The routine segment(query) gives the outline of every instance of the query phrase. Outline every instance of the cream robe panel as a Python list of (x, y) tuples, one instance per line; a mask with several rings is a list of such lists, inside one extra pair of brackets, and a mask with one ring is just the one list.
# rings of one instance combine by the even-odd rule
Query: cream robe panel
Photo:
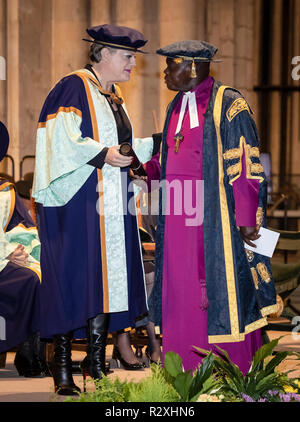
[[(123, 201), (123, 197), (127, 198), (127, 191), (122, 192), (122, 182), (121, 177), (124, 177), (119, 168), (104, 164), (102, 171), (102, 184), (98, 184), (98, 191), (103, 192), (105, 231), (107, 267), (109, 304), (109, 312), (116, 312), (122, 310), (128, 310), (127, 281), (127, 273), (124, 222)], [(93, 84), (88, 81), (88, 85), (91, 93), (95, 109), (97, 124), (99, 132), (99, 139), (108, 147), (118, 144), (118, 136), (116, 124), (112, 111), (106, 99)], [(153, 138), (149, 138), (133, 140), (133, 145), (136, 146), (136, 152), (142, 162), (148, 161), (152, 158), (153, 144)], [(141, 245), (140, 247), (141, 264), (143, 269)], [(134, 206), (136, 216), (136, 200)], [(138, 234), (138, 223), (136, 218), (137, 230)], [(127, 187), (125, 179), (123, 185)]]
[(1, 224), (0, 231), (0, 271), (3, 270), (9, 261), (6, 259), (15, 249), (19, 244), (23, 244), (25, 251), (29, 254), (28, 258), (28, 262), (25, 266), (38, 274), (39, 278), (41, 279), (40, 263), (39, 262), (40, 258), (39, 253), (40, 241), (39, 241), (37, 229), (34, 227), (27, 228), (21, 224), (17, 225), (7, 232), (4, 231), (11, 217), (15, 203), (14, 199), (15, 193), (11, 187), (8, 187), (0, 192), (0, 220)]
[(6, 258), (13, 252), (15, 248), (9, 242), (6, 238), (4, 230), (7, 224), (10, 214), (12, 205), (13, 207), (12, 200), (12, 196), (10, 190), (10, 188), (6, 188), (0, 192), (0, 271), (2, 271), (5, 267), (9, 261)]

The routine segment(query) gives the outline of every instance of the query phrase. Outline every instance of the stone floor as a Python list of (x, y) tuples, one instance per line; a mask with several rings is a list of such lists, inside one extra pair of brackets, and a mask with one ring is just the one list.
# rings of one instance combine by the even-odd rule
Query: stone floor
[[(62, 401), (65, 399), (54, 394), (54, 385), (51, 377), (37, 378), (27, 378), (19, 376), (13, 363), (15, 353), (10, 351), (7, 355), (6, 365), (4, 369), (0, 369), (0, 402), (41, 402)], [(150, 375), (150, 369), (148, 368), (138, 371), (129, 371), (116, 367), (116, 362), (111, 359), (112, 346), (107, 346), (107, 357), (111, 362), (111, 367), (114, 372), (108, 376), (113, 377), (119, 377), (120, 380), (135, 380), (137, 381), (146, 376)], [(72, 357), (74, 361), (82, 361), (86, 353), (76, 350), (72, 352)], [(81, 374), (74, 374), (74, 381), (83, 391), (83, 382)], [(87, 383), (87, 390), (93, 388), (93, 383)]]

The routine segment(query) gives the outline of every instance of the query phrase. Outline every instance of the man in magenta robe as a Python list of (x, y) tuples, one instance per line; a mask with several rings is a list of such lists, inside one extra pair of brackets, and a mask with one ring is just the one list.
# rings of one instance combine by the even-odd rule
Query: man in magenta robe
[(168, 89), (179, 92), (169, 105), (163, 135), (162, 149), (161, 180), (165, 180), (165, 188), (161, 190), (161, 203), (156, 238), (156, 270), (155, 285), (150, 300), (154, 321), (162, 327), (163, 341), (163, 355), (170, 350), (178, 353), (182, 358), (184, 369), (195, 369), (201, 361), (201, 356), (195, 352), (194, 346), (217, 352), (216, 344), (227, 351), (232, 359), (243, 372), (247, 371), (254, 354), (261, 344), (260, 328), (267, 324), (266, 316), (276, 308), (276, 296), (269, 261), (261, 255), (245, 253), (244, 243), (254, 246), (252, 241), (259, 238), (259, 226), (265, 221), (257, 221), (257, 217), (265, 210), (265, 177), (259, 159), (258, 139), (250, 108), (238, 90), (223, 86), (209, 75), (210, 64), (217, 49), (209, 43), (198, 41), (182, 41), (160, 49), (156, 52), (166, 57), (165, 81)]

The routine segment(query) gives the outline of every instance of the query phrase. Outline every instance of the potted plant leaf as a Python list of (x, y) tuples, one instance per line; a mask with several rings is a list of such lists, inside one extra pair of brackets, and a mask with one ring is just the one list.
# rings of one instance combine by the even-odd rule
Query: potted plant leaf
[[(216, 346), (220, 352), (221, 356), (213, 353), (213, 362), (216, 376), (219, 380), (221, 384), (219, 391), (226, 396), (232, 396), (247, 401), (265, 401), (271, 398), (268, 392), (277, 392), (284, 395), (286, 386), (293, 385), (294, 381), (288, 378), (289, 371), (282, 373), (276, 370), (279, 364), (289, 355), (296, 355), (299, 360), (299, 353), (287, 351), (273, 353), (275, 348), (278, 344), (281, 337), (265, 344), (255, 353), (249, 371), (244, 375), (236, 364), (233, 363), (226, 351)], [(208, 356), (212, 354), (208, 351), (195, 346), (196, 351)]]

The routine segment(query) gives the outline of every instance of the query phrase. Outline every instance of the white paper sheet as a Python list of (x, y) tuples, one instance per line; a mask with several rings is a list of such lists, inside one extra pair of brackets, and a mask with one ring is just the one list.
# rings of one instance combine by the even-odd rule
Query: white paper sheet
[(251, 241), (256, 245), (256, 248), (252, 247), (245, 243), (244, 244), (245, 248), (252, 251), (271, 258), (272, 257), (279, 238), (280, 234), (271, 230), (261, 227), (258, 233), (262, 236), (259, 239)]

